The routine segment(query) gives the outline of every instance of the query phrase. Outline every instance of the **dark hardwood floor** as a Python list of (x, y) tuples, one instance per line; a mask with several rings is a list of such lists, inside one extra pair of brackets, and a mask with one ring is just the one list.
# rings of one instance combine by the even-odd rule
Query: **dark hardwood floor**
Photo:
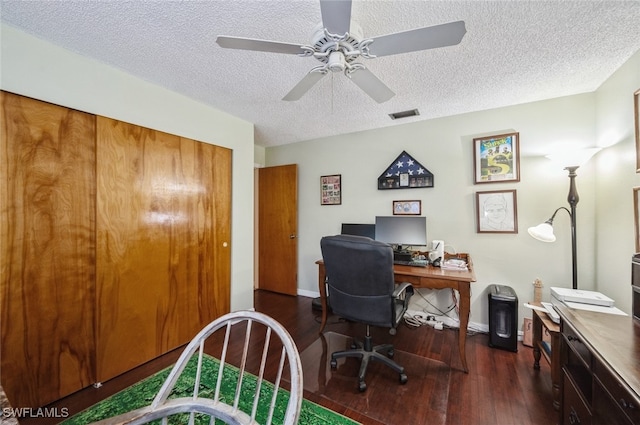
[[(367, 394), (386, 392), (387, 397), (402, 397), (402, 406), (407, 406), (399, 412), (385, 412), (388, 403), (377, 403), (365, 412), (347, 406), (355, 406), (359, 403), (348, 403), (342, 398), (334, 400), (305, 389), (305, 398), (351, 418), (365, 425), (422, 424), (533, 425), (558, 423), (558, 414), (553, 408), (549, 365), (542, 360), (540, 370), (534, 370), (532, 349), (521, 344), (517, 353), (488, 347), (488, 336), (484, 334), (468, 335), (467, 343), (468, 374), (463, 372), (457, 348), (457, 330), (446, 329), (441, 331), (425, 326), (415, 329), (403, 325), (393, 337), (384, 329), (373, 329), (374, 342), (393, 342), (396, 352), (412, 353), (426, 361), (435, 360), (447, 364), (446, 372), (437, 376), (448, 376), (449, 382), (438, 382), (437, 386), (449, 391), (433, 391), (427, 401), (423, 391), (401, 391), (403, 387), (396, 381), (370, 378), (371, 370), (367, 379), (368, 389), (364, 394), (357, 391), (356, 368), (352, 379), (335, 380), (331, 383), (350, 398), (366, 400)], [(277, 319), (288, 329), (302, 354), (319, 341), (319, 312), (312, 310), (310, 298), (281, 295), (258, 290), (255, 294), (255, 308)], [(176, 350), (105, 383), (99, 388), (89, 387), (46, 407), (65, 409), (72, 415), (122, 389), (172, 364), (182, 351)], [(364, 330), (362, 325), (345, 322), (331, 315), (325, 332), (360, 337)], [(443, 414), (436, 416), (418, 416), (424, 403), (430, 404)], [(20, 424), (55, 424), (56, 420), (39, 418), (21, 420)], [(410, 375), (408, 385), (435, 385), (427, 379), (415, 382)], [(305, 365), (304, 374), (318, 374), (319, 359), (309, 371)], [(378, 420), (386, 415), (398, 420)]]

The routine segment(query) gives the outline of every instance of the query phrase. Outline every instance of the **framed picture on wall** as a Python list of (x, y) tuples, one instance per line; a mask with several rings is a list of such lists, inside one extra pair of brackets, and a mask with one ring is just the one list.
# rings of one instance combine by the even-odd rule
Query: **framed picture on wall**
[(408, 200), (406, 201), (393, 201), (393, 215), (421, 215), (421, 200)]
[(634, 110), (635, 132), (635, 136), (636, 158), (636, 173), (640, 173), (640, 88), (634, 94)]
[(473, 139), (474, 167), (474, 184), (484, 183), (505, 182), (517, 182), (520, 180), (519, 169), (519, 133), (510, 133)]
[(517, 222), (517, 199), (516, 190), (500, 190), (496, 191), (490, 191), (476, 192), (477, 233), (518, 233)]
[(640, 193), (640, 187), (635, 187), (633, 190), (634, 217), (635, 252), (637, 253), (640, 252), (640, 196), (639, 191)]
[(328, 175), (326, 176), (321, 176), (321, 180), (320, 184), (321, 190), (321, 205), (341, 205), (341, 175)]

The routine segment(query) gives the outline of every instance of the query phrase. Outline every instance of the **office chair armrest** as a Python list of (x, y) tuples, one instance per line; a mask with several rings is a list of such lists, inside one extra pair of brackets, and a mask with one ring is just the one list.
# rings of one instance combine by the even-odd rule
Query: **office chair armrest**
[(406, 282), (402, 282), (404, 283), (397, 284), (395, 289), (392, 295), (395, 298), (399, 298), (403, 293), (407, 293), (410, 294), (409, 296), (413, 295), (414, 291), (413, 287), (410, 283)]
[[(393, 311), (393, 322), (397, 325), (407, 310), (409, 306), (409, 301), (414, 293), (414, 288), (410, 283), (405, 282), (397, 284), (393, 293), (392, 294), (393, 299), (402, 303), (402, 311), (398, 312), (394, 307)], [(398, 317), (395, 315), (399, 313)], [(395, 326), (393, 330), (395, 333)]]

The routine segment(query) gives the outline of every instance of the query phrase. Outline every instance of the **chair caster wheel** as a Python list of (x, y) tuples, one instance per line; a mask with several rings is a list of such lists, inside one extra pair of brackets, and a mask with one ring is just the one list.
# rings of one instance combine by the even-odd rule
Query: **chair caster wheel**
[(330, 361), (330, 365), (332, 369), (336, 369), (337, 367), (337, 360), (333, 359)]
[(366, 391), (367, 386), (365, 382), (364, 381), (360, 381), (358, 386), (359, 392), (363, 392)]
[(387, 353), (387, 355), (389, 358), (393, 358), (395, 353), (394, 350), (395, 349), (389, 349)]
[(401, 373), (399, 377), (399, 380), (401, 384), (406, 384), (408, 380), (407, 374)]

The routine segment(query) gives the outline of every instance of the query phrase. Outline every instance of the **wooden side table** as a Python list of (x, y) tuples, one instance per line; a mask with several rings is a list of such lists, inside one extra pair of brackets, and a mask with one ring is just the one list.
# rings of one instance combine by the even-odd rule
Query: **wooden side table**
[[(560, 410), (560, 381), (561, 377), (560, 358), (560, 326), (552, 321), (544, 311), (533, 310), (533, 339), (532, 343), (533, 347), (534, 362), (533, 369), (540, 370), (540, 359), (542, 354), (550, 365), (552, 386), (553, 406), (555, 410)], [(543, 340), (543, 329), (547, 330), (550, 335), (550, 347), (547, 346)], [(540, 303), (535, 303), (530, 304), (542, 307)]]

